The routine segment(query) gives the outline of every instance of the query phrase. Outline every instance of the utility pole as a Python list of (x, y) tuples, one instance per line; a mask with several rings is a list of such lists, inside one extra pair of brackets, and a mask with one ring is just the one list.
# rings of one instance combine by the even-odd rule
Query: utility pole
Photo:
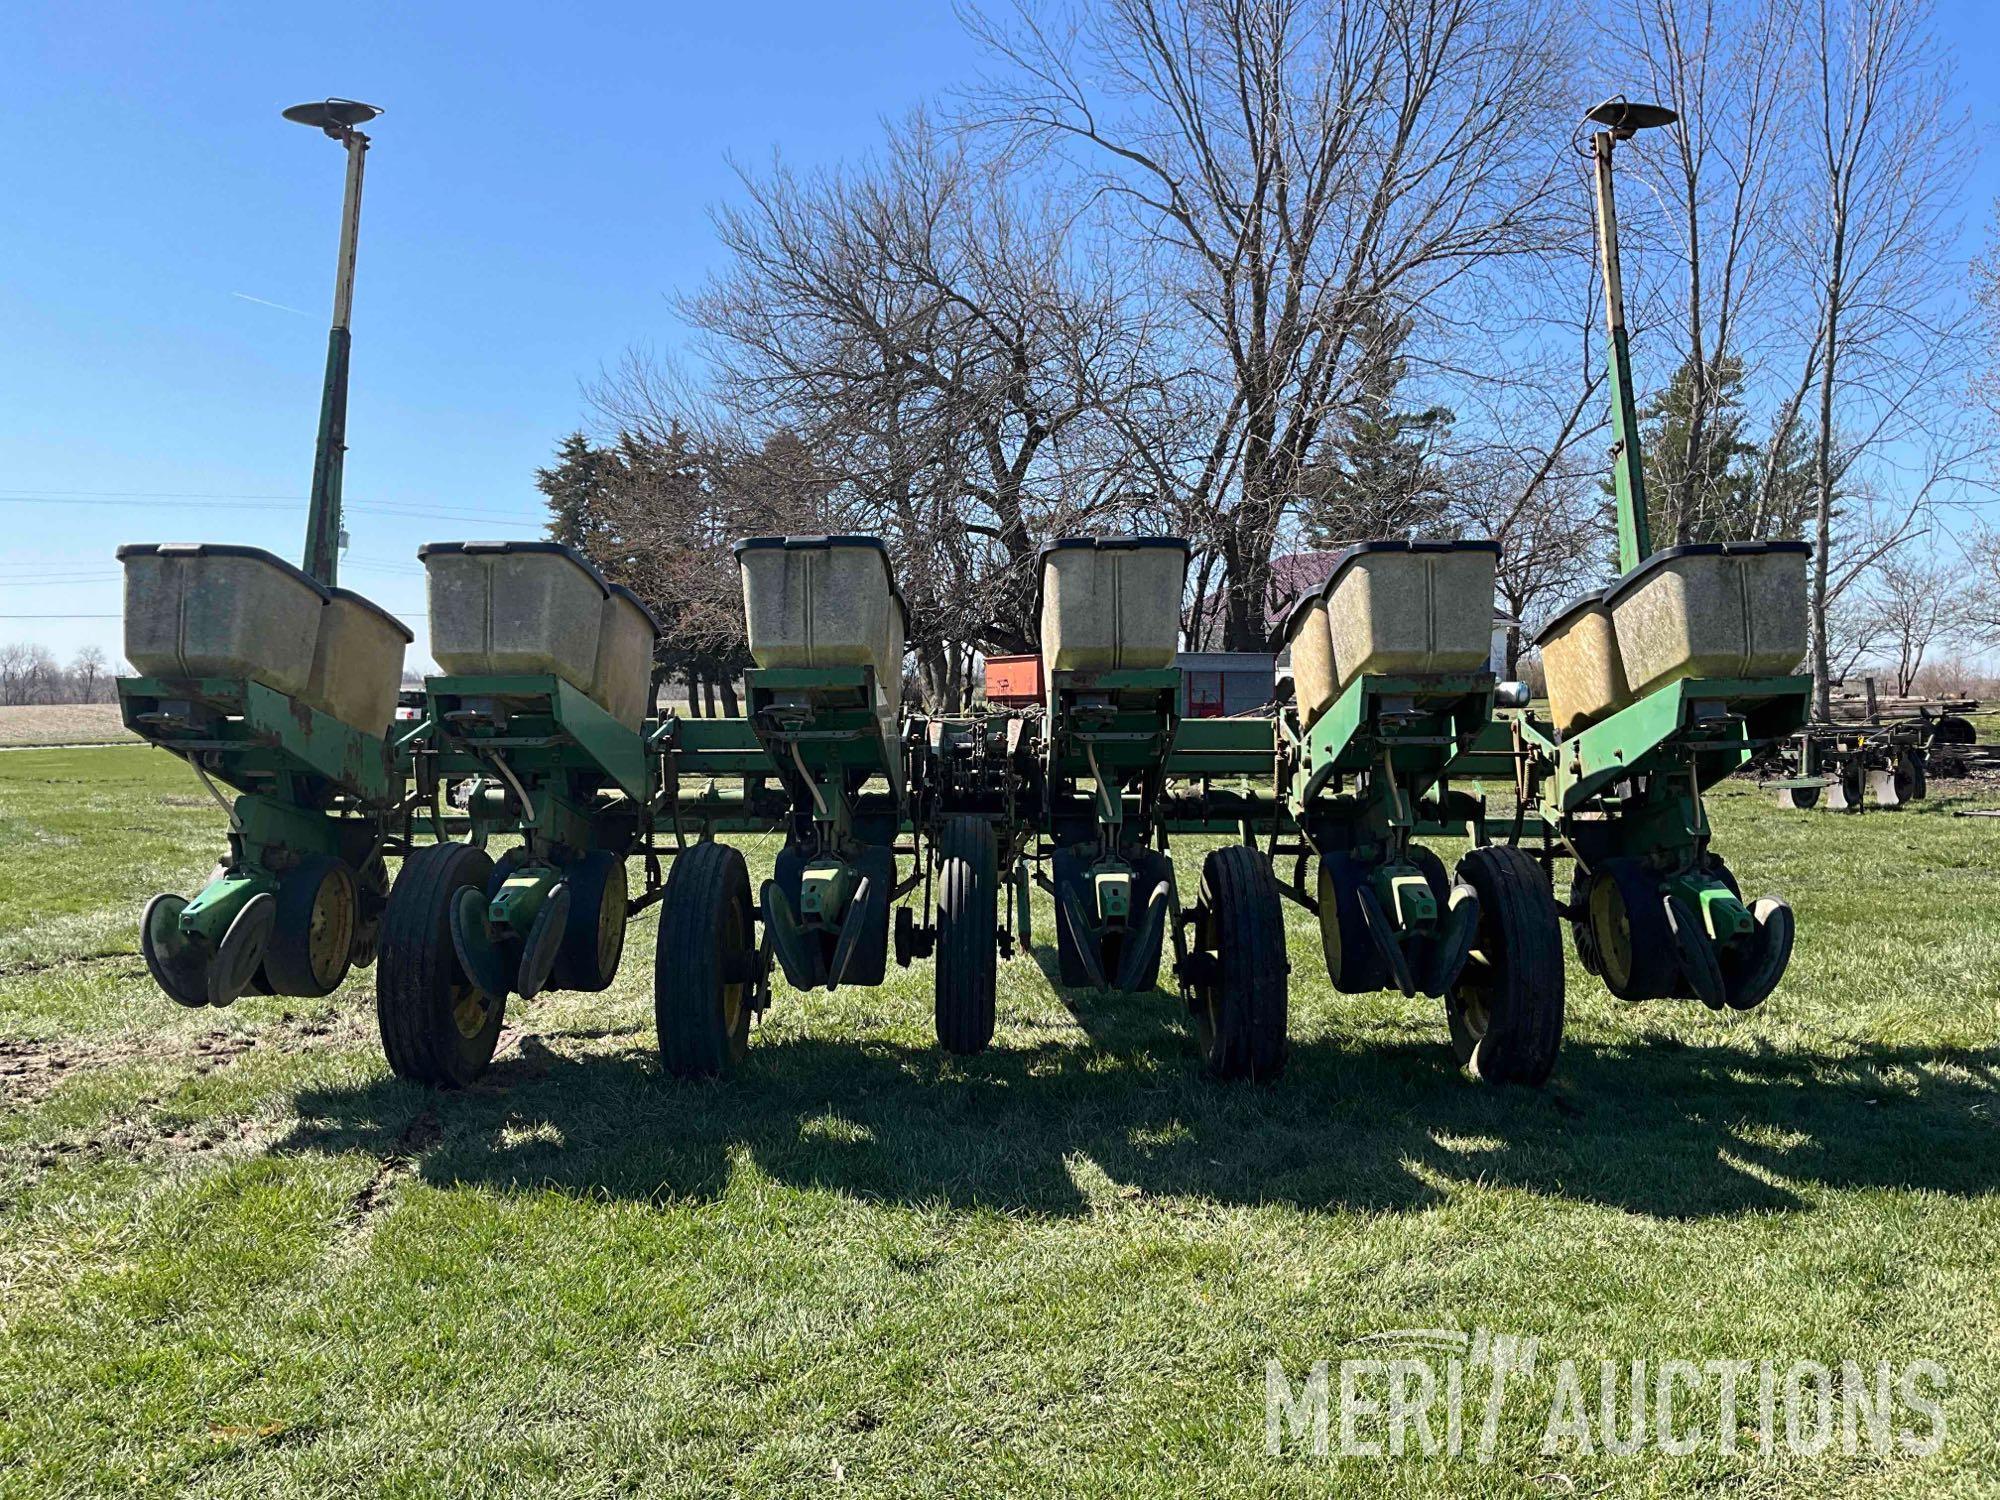
[(323, 387), (303, 564), (308, 575), (329, 586), (337, 582), (351, 333), (350, 324), (364, 164), (370, 138), (356, 128), (383, 113), (378, 107), (350, 100), (331, 98), (285, 109), (284, 118), (319, 129), (328, 137), (342, 143), (346, 156), (346, 172), (332, 320)]
[(1678, 115), (1662, 106), (1613, 99), (1590, 109), (1584, 118), (1605, 128), (1592, 134), (1591, 143), (1595, 174), (1599, 257), (1604, 283), (1610, 351), (1610, 381), (1614, 435), (1612, 452), (1618, 525), (1620, 571), (1629, 571), (1652, 553), (1642, 457), (1624, 313), (1611, 154), (1617, 141), (1629, 140), (1637, 131), (1672, 124)]

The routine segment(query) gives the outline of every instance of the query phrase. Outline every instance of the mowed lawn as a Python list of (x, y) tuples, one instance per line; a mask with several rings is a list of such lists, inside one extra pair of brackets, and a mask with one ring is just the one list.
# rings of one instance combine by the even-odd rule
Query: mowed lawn
[[(1174, 998), (1062, 996), (1047, 948), (1003, 966), (999, 1034), (989, 1055), (953, 1062), (932, 1046), (928, 963), (876, 991), (779, 995), (734, 1083), (693, 1087), (661, 1078), (652, 1035), (653, 913), (637, 921), (613, 992), (516, 1004), (490, 1077), (455, 1096), (400, 1085), (379, 1060), (369, 971), (324, 1002), (248, 998), (225, 1012), (178, 1010), (155, 991), (134, 948), (138, 907), (156, 889), (197, 889), (220, 846), (220, 815), (183, 766), (140, 747), (0, 754), (0, 1445), (0, 1494), (1219, 1493), (1963, 1493), (2000, 1488), (2000, 821), (1949, 816), (2000, 797), (1940, 798), (1900, 814), (1784, 813), (1747, 785), (1715, 798), (1719, 843), (1749, 892), (1782, 891), (1800, 917), (1793, 973), (1761, 1013), (1717, 1017), (1688, 1002), (1625, 1009), (1572, 966), (1568, 1042), (1548, 1089), (1492, 1091), (1456, 1071), (1436, 1003), (1334, 995), (1310, 916), (1291, 908), (1292, 1066), (1269, 1087), (1207, 1083)], [(1890, 1451), (1613, 1456), (1541, 1451), (1556, 1362), (1629, 1360), (1939, 1361), (1949, 1436), (1935, 1458)], [(1303, 1441), (1265, 1452), (1266, 1362), (1302, 1386), (1308, 1365), (1380, 1349), (1367, 1336), (1415, 1326), (1537, 1338), (1542, 1362), (1506, 1405), (1490, 1459), (1315, 1457)]]

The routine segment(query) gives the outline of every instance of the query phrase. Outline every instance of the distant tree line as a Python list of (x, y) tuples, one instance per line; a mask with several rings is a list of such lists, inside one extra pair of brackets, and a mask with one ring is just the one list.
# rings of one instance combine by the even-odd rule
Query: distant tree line
[[(723, 268), (673, 301), (697, 341), (679, 365), (631, 352), (593, 388), (594, 430), (569, 436), (541, 476), (553, 530), (645, 595), (666, 619), (666, 667), (724, 709), (746, 655), (729, 541), (760, 530), (863, 531), (883, 537), (909, 602), (917, 688), (929, 702), (957, 706), (975, 653), (1030, 649), (1037, 546), (1061, 533), (1153, 530), (1188, 536), (1195, 549), (1184, 619), (1189, 639), (1230, 649), (1269, 649), (1285, 589), (1273, 559), (1375, 536), (1481, 535), (1503, 544), (1497, 603), (1526, 632), (1613, 569), (1601, 289), (1595, 280), (1588, 166), (1564, 126), (1588, 100), (1622, 92), (1667, 103), (1681, 120), (1619, 148), (1628, 283), (1655, 543), (1798, 536), (1813, 542), (1811, 665), (1821, 689), (1870, 652), (1911, 676), (1937, 641), (1985, 639), (1972, 581), (2000, 550), (1964, 518), (1991, 476), (1990, 409), (1970, 292), (1994, 303), (1990, 272), (1969, 283), (1949, 262), (1967, 139), (1927, 0), (1114, 0), (1072, 5), (1026, 0), (1006, 13), (966, 12), (989, 66), (946, 114), (917, 110), (868, 159), (830, 170), (741, 169), (741, 192), (714, 212)], [(1956, 602), (1921, 627), (1902, 603), (1936, 580)]]
[(84, 646), (65, 666), (47, 646), (20, 642), (0, 645), (0, 705), (72, 704), (114, 701), (113, 670), (104, 652), (96, 646)]

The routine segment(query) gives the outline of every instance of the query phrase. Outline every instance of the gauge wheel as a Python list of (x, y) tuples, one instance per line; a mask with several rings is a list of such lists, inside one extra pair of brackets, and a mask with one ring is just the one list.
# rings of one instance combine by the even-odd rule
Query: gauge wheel
[(469, 1085), (490, 1062), (504, 1016), (507, 996), (484, 991), (467, 976), (455, 952), (450, 915), (461, 891), (471, 890), (482, 897), (493, 865), (484, 851), (468, 844), (447, 842), (420, 849), (408, 856), (393, 887), (383, 916), (376, 987), (378, 1022), (385, 1057), (396, 1076), (442, 1089)]
[(1217, 1078), (1269, 1081), (1281, 1075), (1288, 1056), (1288, 963), (1279, 891), (1267, 863), (1250, 846), (1236, 845), (1213, 851), (1203, 863), (1195, 942), (1203, 961), (1196, 967), (1191, 1004), (1196, 1034), (1208, 1072)]
[(990, 1044), (996, 1024), (998, 902), (998, 853), (993, 828), (984, 817), (956, 816), (946, 820), (936, 846), (936, 950), (934, 984), (934, 1021), (938, 1043), (948, 1052), (964, 1057), (979, 1054)]
[(563, 940), (555, 962), (552, 986), (564, 990), (599, 992), (609, 987), (616, 977), (624, 949), (628, 916), (628, 879), (625, 859), (609, 851), (598, 849), (569, 865), (564, 882), (570, 893), (570, 905)]
[(343, 861), (326, 855), (309, 856), (282, 877), (277, 888), (275, 924), (263, 960), (265, 977), (273, 994), (297, 997), (320, 997), (332, 992), (344, 980), (352, 963), (359, 912), (358, 885), (351, 870)]
[(1484, 1082), (1541, 1085), (1552, 1071), (1560, 1048), (1565, 1006), (1565, 976), (1559, 918), (1546, 877), (1532, 858), (1516, 847), (1494, 846), (1473, 849), (1459, 863), (1457, 875), (1476, 895), (1480, 909), (1473, 950), (1444, 998), (1452, 1045), (1459, 1062)]
[(758, 959), (754, 939), (747, 866), (737, 849), (706, 841), (675, 858), (663, 899), (656, 946), (655, 1011), (659, 1050), (665, 1070), (678, 1079), (728, 1077), (746, 1057)]

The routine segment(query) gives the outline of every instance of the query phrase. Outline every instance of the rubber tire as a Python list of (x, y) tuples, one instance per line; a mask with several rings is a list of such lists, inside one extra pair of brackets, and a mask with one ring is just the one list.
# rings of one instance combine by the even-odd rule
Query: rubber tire
[[(1560, 1049), (1565, 1010), (1565, 973), (1559, 917), (1545, 873), (1529, 855), (1514, 847), (1494, 846), (1472, 849), (1459, 863), (1457, 877), (1472, 887), (1481, 902), (1475, 956), (1445, 999), (1453, 1049), (1462, 1065), (1486, 1083), (1540, 1086), (1552, 1072)], [(1476, 994), (1486, 1017), (1483, 1030), (1478, 1029), (1467, 999)]]
[(1590, 890), (1596, 876), (1578, 863), (1572, 871), (1568, 911), (1573, 914), (1567, 920), (1575, 952), (1580, 965), (1588, 975), (1602, 978), (1602, 961), (1594, 931), (1591, 926), (1588, 903)]
[(1059, 979), (1065, 989), (1084, 988), (1090, 983), (1080, 952), (1078, 941), (1072, 931), (1059, 894), (1065, 885), (1081, 886), (1083, 862), (1073, 850), (1059, 847), (1051, 856), (1051, 882), (1055, 889), (1052, 893)]
[[(746, 1056), (751, 1009), (748, 979), (729, 980), (730, 971), (745, 965), (755, 948), (747, 864), (736, 848), (705, 841), (675, 857), (664, 894), (656, 944), (654, 987), (657, 1039), (663, 1067), (673, 1077), (685, 1079), (727, 1078)], [(734, 1016), (729, 1015), (730, 988), (738, 988)]]
[(1337, 991), (1348, 994), (1374, 993), (1392, 985), (1391, 970), (1377, 948), (1360, 909), (1357, 892), (1371, 878), (1371, 868), (1341, 851), (1320, 860), (1317, 883), (1318, 915), (1322, 953), (1330, 980)]
[(1608, 947), (1593, 927), (1591, 940), (1596, 959), (1595, 971), (1615, 998), (1630, 1003), (1676, 996), (1682, 985), (1678, 954), (1655, 877), (1639, 861), (1626, 857), (1614, 857), (1603, 862), (1593, 874), (1585, 892), (1587, 922), (1598, 891), (1607, 885), (1606, 900), (1615, 898), (1622, 909), (1629, 932), (1630, 968), (1622, 977), (1614, 973)]
[(460, 889), (484, 891), (493, 863), (481, 848), (449, 841), (417, 850), (405, 859), (383, 916), (376, 986), (378, 1023), (385, 1057), (397, 1077), (439, 1088), (465, 1087), (475, 1080), (490, 1062), (504, 1019), (506, 996), (491, 997), (479, 1030), (468, 1036), (456, 1020), (456, 1008), (468, 991), (477, 994), (458, 963), (450, 931), (450, 909)]
[(936, 847), (936, 946), (934, 988), (934, 1017), (937, 1040), (944, 1050), (958, 1056), (975, 1056), (991, 1044), (996, 1022), (998, 896), (999, 883), (997, 842), (991, 824), (982, 817), (958, 816), (946, 820)]
[[(614, 982), (621, 963), (626, 939), (628, 884), (625, 858), (604, 850), (590, 852), (568, 866), (563, 880), (570, 893), (570, 912), (548, 987), (567, 991), (602, 992)], [(609, 902), (616, 902), (615, 939), (604, 933), (601, 926)]]
[(1203, 991), (1197, 991), (1196, 1030), (1209, 1074), (1220, 1079), (1276, 1080), (1287, 1063), (1288, 958), (1279, 891), (1267, 862), (1252, 848), (1240, 844), (1211, 852), (1203, 861), (1197, 945), (1215, 959), (1203, 967), (1210, 977)]
[[(280, 879), (276, 894), (277, 910), (274, 928), (263, 958), (263, 974), (272, 994), (313, 999), (330, 993), (343, 982), (352, 964), (354, 932), (360, 921), (360, 891), (352, 870), (343, 861), (324, 855), (309, 856)], [(312, 959), (312, 925), (321, 897), (330, 881), (346, 886), (347, 928), (332, 977), (315, 971)]]

